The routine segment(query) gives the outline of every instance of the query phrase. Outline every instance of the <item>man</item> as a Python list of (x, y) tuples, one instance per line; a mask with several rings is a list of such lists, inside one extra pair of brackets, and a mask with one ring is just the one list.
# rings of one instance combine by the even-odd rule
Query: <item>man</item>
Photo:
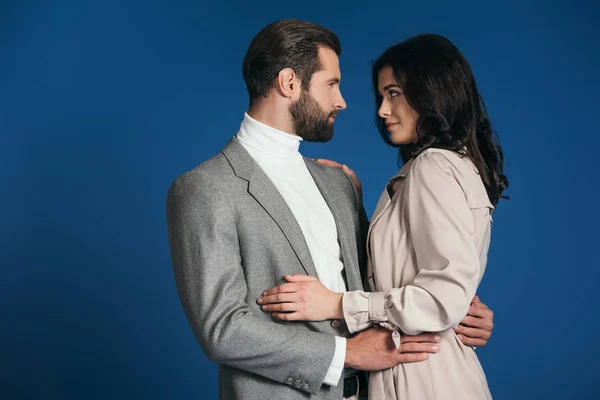
[[(404, 336), (400, 348), (396, 350), (388, 330), (372, 328), (350, 338), (343, 321), (282, 323), (261, 311), (256, 301), (264, 290), (280, 283), (284, 275), (303, 274), (318, 277), (330, 290), (341, 291), (362, 289), (361, 268), (365, 267), (365, 236), (368, 225), (353, 172), (325, 166), (302, 157), (298, 151), (301, 140), (326, 142), (332, 138), (334, 121), (338, 112), (346, 107), (339, 88), (341, 78), (338, 57), (342, 50), (337, 36), (321, 26), (302, 21), (284, 20), (269, 24), (252, 40), (243, 63), (243, 73), (251, 103), (238, 133), (219, 154), (176, 179), (169, 191), (167, 199), (167, 223), (176, 283), (182, 304), (191, 327), (207, 357), (219, 365), (220, 397), (224, 399), (331, 399), (354, 398), (366, 388), (365, 371), (389, 368), (403, 362), (419, 362), (437, 351), (435, 335)], [(477, 329), (478, 324), (492, 324), (490, 315), (465, 333), (476, 340), (486, 340), (491, 329)]]

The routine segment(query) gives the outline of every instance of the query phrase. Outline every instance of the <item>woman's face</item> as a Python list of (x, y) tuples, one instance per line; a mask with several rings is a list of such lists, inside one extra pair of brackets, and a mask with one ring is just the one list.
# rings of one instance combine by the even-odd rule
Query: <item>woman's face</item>
[(383, 99), (381, 105), (378, 110), (378, 115), (384, 120), (392, 142), (396, 145), (414, 143), (417, 141), (416, 122), (419, 116), (415, 110), (409, 105), (403, 93), (394, 76), (393, 69), (387, 65), (379, 71), (378, 78), (378, 90)]

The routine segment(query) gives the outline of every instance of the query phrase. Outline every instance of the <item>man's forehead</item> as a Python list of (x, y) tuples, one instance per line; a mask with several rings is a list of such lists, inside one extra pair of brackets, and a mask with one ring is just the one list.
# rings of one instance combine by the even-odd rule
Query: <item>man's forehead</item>
[(339, 64), (339, 58), (335, 51), (330, 48), (322, 46), (320, 46), (319, 49), (319, 56), (322, 61), (327, 61), (332, 63)]
[(313, 74), (320, 77), (324, 77), (326, 79), (334, 78), (338, 78), (339, 79), (341, 75), (339, 68), (328, 68), (324, 65), (321, 65), (321, 68)]
[(334, 78), (340, 78), (340, 74), (339, 59), (337, 55), (333, 50), (326, 48), (320, 48), (319, 56), (321, 67), (322, 68), (318, 71), (319, 75), (328, 75), (325, 79)]

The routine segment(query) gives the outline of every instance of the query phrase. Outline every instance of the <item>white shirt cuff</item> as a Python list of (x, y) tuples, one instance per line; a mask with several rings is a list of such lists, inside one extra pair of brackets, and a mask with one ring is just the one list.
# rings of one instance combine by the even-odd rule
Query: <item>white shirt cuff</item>
[(341, 378), (344, 367), (346, 352), (346, 338), (335, 336), (336, 344), (334, 355), (328, 371), (326, 375), (323, 383), (332, 386), (337, 386)]

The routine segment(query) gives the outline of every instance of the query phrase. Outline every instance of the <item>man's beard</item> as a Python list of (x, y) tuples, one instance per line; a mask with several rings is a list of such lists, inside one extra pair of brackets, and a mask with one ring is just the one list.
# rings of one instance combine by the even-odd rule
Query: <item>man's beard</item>
[(329, 123), (329, 117), (338, 114), (334, 111), (327, 113), (308, 92), (307, 90), (303, 90), (298, 101), (297, 101), (290, 106), (290, 112), (295, 133), (300, 137), (309, 142), (326, 142), (332, 139), (334, 132), (333, 123)]

